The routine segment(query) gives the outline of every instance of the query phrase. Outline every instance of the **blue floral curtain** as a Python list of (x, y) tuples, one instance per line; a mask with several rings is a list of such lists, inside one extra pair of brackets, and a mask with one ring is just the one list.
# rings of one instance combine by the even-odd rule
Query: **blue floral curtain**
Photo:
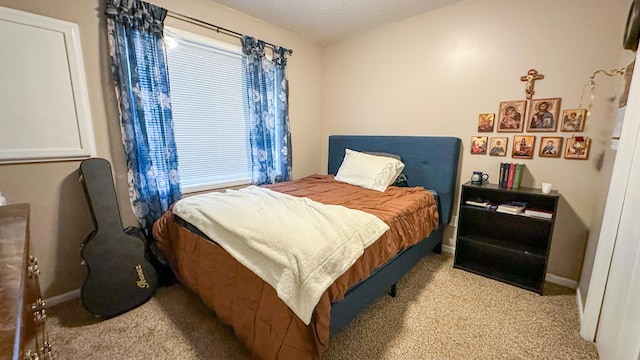
[(163, 39), (163, 21), (167, 13), (165, 9), (137, 0), (107, 0), (106, 12), (108, 37), (115, 90), (119, 105), (121, 132), (127, 160), (130, 201), (135, 214), (149, 235), (153, 224), (171, 204), (181, 198), (176, 146), (173, 133), (173, 123), (170, 103), (168, 70)]
[(251, 156), (252, 162), (252, 183), (257, 185), (268, 184), (284, 181), (291, 180), (291, 140), (288, 113), (288, 81), (285, 74), (287, 49), (275, 47), (271, 61), (265, 57), (265, 42), (244, 35), (242, 42), (247, 83), (247, 99), (249, 106)]

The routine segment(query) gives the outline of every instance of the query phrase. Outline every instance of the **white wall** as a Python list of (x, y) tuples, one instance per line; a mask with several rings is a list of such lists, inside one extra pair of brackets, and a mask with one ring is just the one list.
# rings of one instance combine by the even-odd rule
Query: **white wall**
[[(511, 158), (471, 155), (469, 151), (470, 137), (477, 134), (478, 113), (497, 113), (499, 101), (524, 99), (524, 83), (519, 80), (530, 69), (536, 69), (546, 77), (535, 84), (535, 98), (561, 97), (563, 109), (577, 108), (584, 83), (596, 69), (617, 67), (628, 1), (570, 0), (513, 1), (505, 0), (468, 0), (353, 36), (326, 47), (323, 104), (324, 134), (454, 135), (463, 139), (463, 153), (460, 182), (467, 182), (473, 170), (489, 172), (493, 183), (498, 175), (498, 163), (516, 160)], [(599, 182), (599, 160), (607, 145), (612, 125), (616, 80), (607, 78), (599, 81), (591, 119), (587, 123), (589, 136), (594, 139), (590, 159), (583, 161), (536, 157), (532, 160), (518, 160), (526, 165), (525, 186), (539, 187), (541, 182), (551, 182), (562, 195), (551, 251), (549, 273), (573, 280), (578, 280), (588, 231), (597, 202), (594, 194)], [(454, 245), (454, 231), (449, 230), (446, 245)], [(550, 133), (529, 133), (538, 137)], [(555, 136), (570, 136), (559, 132)]]

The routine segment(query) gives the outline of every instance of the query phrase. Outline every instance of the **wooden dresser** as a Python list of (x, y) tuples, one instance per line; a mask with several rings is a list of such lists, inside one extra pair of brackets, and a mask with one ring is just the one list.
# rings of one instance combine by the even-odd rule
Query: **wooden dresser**
[(17, 360), (32, 359), (53, 359), (52, 349), (47, 337), (45, 326), (47, 316), (44, 302), (41, 298), (37, 260), (29, 254), (29, 213), (30, 209), (28, 204), (16, 204), (12, 205), (0, 206), (0, 358)]

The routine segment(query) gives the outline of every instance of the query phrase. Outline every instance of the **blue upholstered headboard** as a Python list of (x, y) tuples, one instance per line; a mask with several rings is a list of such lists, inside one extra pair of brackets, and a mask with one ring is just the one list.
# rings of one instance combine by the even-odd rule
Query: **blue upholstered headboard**
[(441, 224), (448, 224), (451, 219), (458, 174), (461, 139), (453, 137), (416, 136), (373, 136), (335, 135), (329, 137), (328, 174), (335, 175), (342, 162), (346, 148), (358, 151), (387, 152), (399, 155), (405, 166), (404, 172), (407, 176), (409, 186), (422, 186), (427, 189), (436, 191), (440, 198), (441, 214)]

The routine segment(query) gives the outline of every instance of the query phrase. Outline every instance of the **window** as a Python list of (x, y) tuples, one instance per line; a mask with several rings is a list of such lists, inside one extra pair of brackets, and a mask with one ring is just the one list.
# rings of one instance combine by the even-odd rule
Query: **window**
[(194, 34), (165, 27), (172, 108), (174, 127), (174, 133), (178, 154), (179, 170), (183, 192), (193, 192), (236, 185), (249, 184), (251, 177), (248, 106), (245, 97), (246, 82), (243, 70), (241, 48)]

